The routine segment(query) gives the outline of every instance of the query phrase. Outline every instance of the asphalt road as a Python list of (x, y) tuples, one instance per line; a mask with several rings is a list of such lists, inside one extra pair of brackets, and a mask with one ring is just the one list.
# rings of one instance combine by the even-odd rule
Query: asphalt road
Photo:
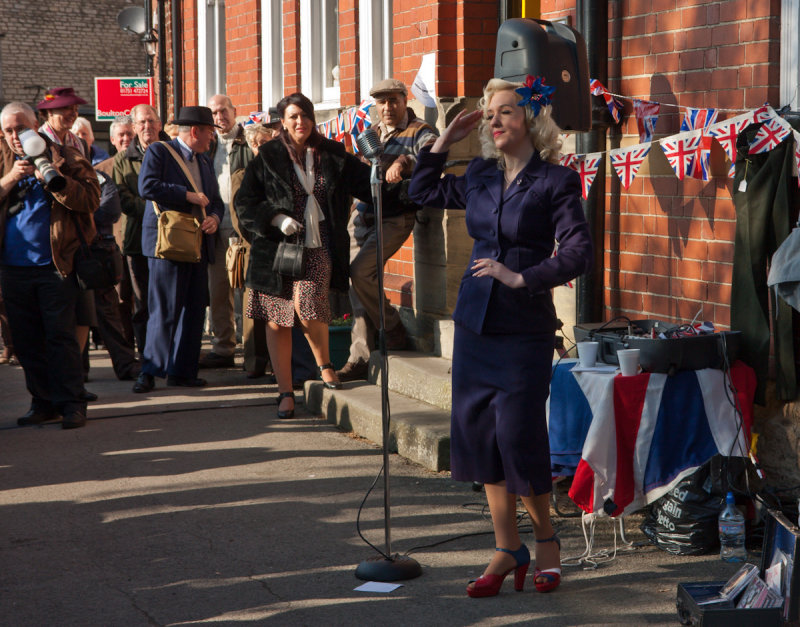
[[(356, 565), (377, 554), (358, 537), (355, 520), (362, 498), (380, 469), (382, 458), (378, 446), (340, 432), (298, 407), (296, 420), (276, 420), (275, 386), (247, 380), (239, 369), (205, 371), (210, 387), (187, 391), (162, 384), (144, 398), (130, 393), (131, 382), (116, 382), (104, 352), (92, 350), (92, 390), (101, 398), (90, 406), (88, 426), (65, 432), (58, 424), (18, 428), (15, 419), (27, 410), (29, 401), (20, 367), (0, 366), (0, 624), (8, 626), (257, 624), (270, 625), (678, 625), (675, 603), (677, 582), (727, 579), (737, 568), (714, 556), (674, 557), (646, 544), (637, 515), (624, 520), (625, 532), (634, 545), (597, 567), (566, 566), (562, 585), (554, 594), (537, 594), (529, 575), (525, 592), (515, 593), (509, 577), (497, 598), (469, 599), (464, 592), (467, 581), (480, 575), (494, 548), (483, 494), (462, 483), (391, 456), (392, 552), (411, 553), (424, 573), (391, 593), (357, 593)], [(370, 541), (385, 550), (381, 481), (363, 509), (361, 528)], [(565, 557), (581, 555), (586, 546), (579, 518), (556, 518)], [(613, 524), (608, 519), (596, 521), (595, 548), (614, 551)], [(562, 493), (563, 508), (572, 510)]]

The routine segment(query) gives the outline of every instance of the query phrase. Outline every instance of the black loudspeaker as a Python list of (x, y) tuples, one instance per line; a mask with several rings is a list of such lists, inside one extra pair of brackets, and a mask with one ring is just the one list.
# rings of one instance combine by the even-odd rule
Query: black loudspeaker
[(563, 130), (582, 132), (591, 130), (591, 104), (589, 88), (588, 61), (585, 41), (579, 32), (564, 24), (528, 18), (513, 18), (504, 22), (498, 29), (494, 76), (513, 82), (524, 82), (527, 75), (544, 76), (546, 84), (556, 88), (553, 97), (553, 118)]

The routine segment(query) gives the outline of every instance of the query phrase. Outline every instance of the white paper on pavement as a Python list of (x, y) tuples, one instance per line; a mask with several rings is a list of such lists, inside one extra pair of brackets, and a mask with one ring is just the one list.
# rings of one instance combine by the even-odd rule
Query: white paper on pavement
[(422, 61), (419, 70), (411, 88), (413, 94), (425, 107), (436, 108), (435, 72), (436, 60), (436, 52), (423, 55)]
[(388, 583), (369, 581), (355, 588), (354, 591), (388, 593), (393, 591), (402, 586), (404, 584)]

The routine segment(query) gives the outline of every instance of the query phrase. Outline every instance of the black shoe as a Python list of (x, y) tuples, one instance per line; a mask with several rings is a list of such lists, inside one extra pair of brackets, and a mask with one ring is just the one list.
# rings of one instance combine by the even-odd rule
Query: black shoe
[(132, 391), (135, 393), (146, 393), (151, 391), (155, 388), (155, 383), (153, 375), (148, 374), (141, 372), (137, 378), (133, 386)]
[[(338, 379), (332, 382), (328, 382), (323, 379), (322, 381), (325, 387), (329, 389), (342, 389), (342, 384)], [(325, 370), (334, 370), (334, 374), (336, 374), (333, 364), (329, 363), (318, 366), (320, 377), (322, 377), (322, 372)]]
[(80, 411), (66, 413), (63, 417), (62, 426), (63, 429), (72, 429), (84, 427), (86, 423), (86, 414)]
[(17, 424), (20, 426), (39, 425), (45, 422), (56, 420), (58, 416), (55, 411), (43, 411), (31, 409), (28, 412), (17, 420)]
[(225, 368), (234, 366), (234, 355), (226, 356), (220, 355), (212, 351), (206, 354), (200, 358), (198, 364), (200, 368)]
[(202, 387), (206, 385), (207, 381), (201, 378), (188, 378), (169, 375), (167, 378), (167, 385), (174, 387)]
[(94, 393), (90, 392), (83, 388), (79, 396), (80, 400), (87, 402), (92, 402), (98, 400), (98, 396)]
[(340, 381), (345, 382), (357, 380), (366, 380), (368, 373), (368, 365), (366, 361), (360, 360), (357, 362), (347, 362), (336, 374)]
[[(294, 417), (294, 407), (290, 410), (283, 411), (279, 410), (277, 412), (277, 417), (280, 419), (289, 419)], [(277, 401), (279, 407), (282, 399), (286, 398), (290, 398), (295, 402), (295, 397), (293, 392), (286, 392), (278, 394)]]

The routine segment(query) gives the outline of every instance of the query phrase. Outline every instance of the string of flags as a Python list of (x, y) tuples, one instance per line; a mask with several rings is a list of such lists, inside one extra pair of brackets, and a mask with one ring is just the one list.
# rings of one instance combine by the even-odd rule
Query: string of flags
[(348, 108), (330, 120), (317, 125), (318, 130), (323, 136), (343, 143), (352, 148), (353, 152), (357, 153), (356, 137), (372, 124), (368, 114), (369, 108), (374, 104), (374, 100), (368, 99), (363, 101), (357, 106)]
[[(688, 176), (706, 181), (710, 178), (709, 163), (712, 140), (716, 140), (724, 150), (731, 163), (728, 176), (733, 178), (737, 136), (751, 123), (763, 123), (749, 147), (749, 155), (771, 151), (793, 133), (795, 140), (795, 176), (800, 168), (800, 133), (796, 131), (768, 105), (744, 113), (722, 121), (717, 121), (721, 109), (678, 107), (686, 110), (679, 133), (656, 141), (653, 138), (660, 110), (660, 103), (632, 98), (640, 143), (635, 145), (608, 151), (611, 163), (625, 190), (630, 187), (653, 144), (658, 143), (679, 180)], [(585, 200), (597, 174), (604, 151), (584, 154), (562, 154), (559, 163), (576, 171), (581, 177), (582, 193)], [(591, 94), (603, 96), (615, 121), (620, 122), (623, 108), (618, 95), (610, 92), (595, 78), (590, 83)]]

